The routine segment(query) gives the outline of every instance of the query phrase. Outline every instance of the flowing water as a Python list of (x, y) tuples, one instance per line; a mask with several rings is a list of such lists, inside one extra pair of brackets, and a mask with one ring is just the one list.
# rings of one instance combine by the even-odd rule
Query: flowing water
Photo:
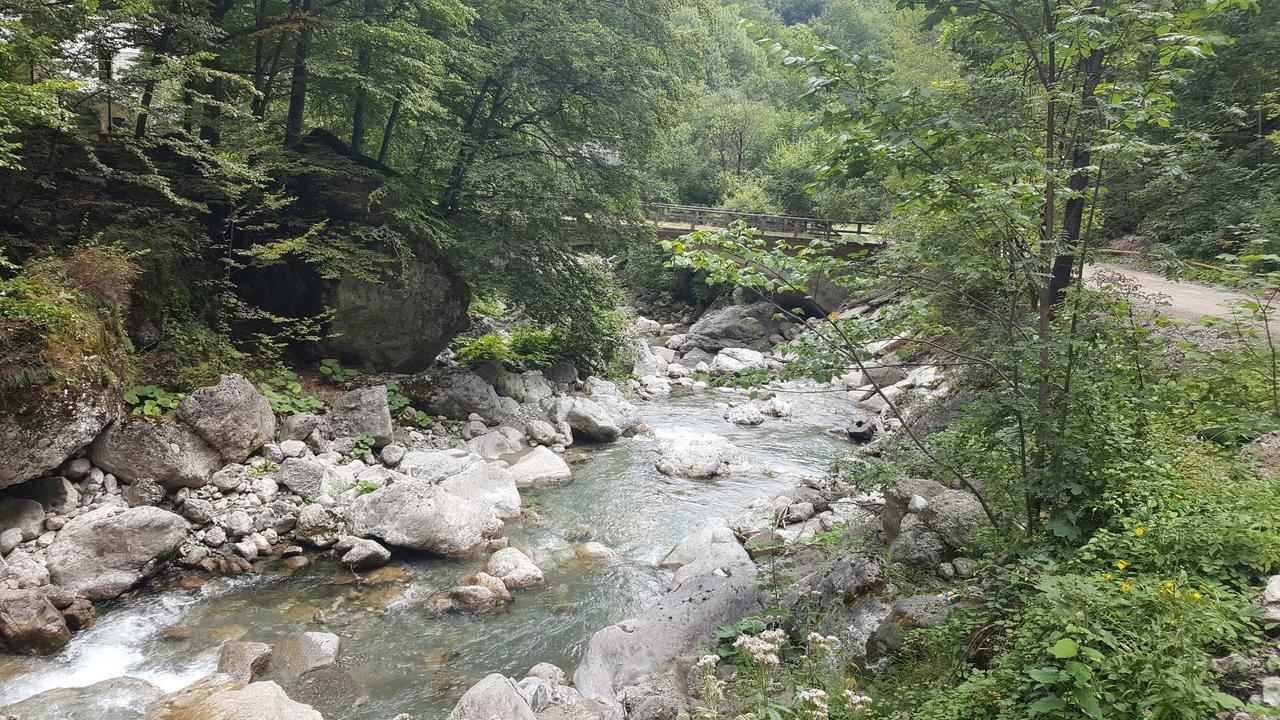
[[(105, 610), (96, 626), (80, 635), (60, 655), (24, 663), (18, 673), (0, 673), (0, 707), (51, 688), (80, 686), (123, 675), (144, 678), (169, 692), (215, 670), (220, 644), (230, 638), (274, 643), (287, 633), (309, 630), (331, 631), (342, 638), (342, 664), (305, 684), (286, 688), (294, 698), (313, 704), (331, 720), (387, 720), (402, 712), (421, 720), (445, 718), (457, 697), (478, 678), (493, 671), (517, 676), (539, 661), (553, 662), (571, 673), (593, 631), (638, 613), (661, 593), (667, 577), (654, 567), (669, 549), (707, 517), (730, 515), (757, 495), (775, 495), (792, 487), (800, 477), (822, 473), (848, 444), (827, 433), (827, 427), (845, 425), (840, 394), (790, 394), (796, 417), (770, 420), (755, 428), (740, 428), (721, 419), (717, 392), (703, 392), (637, 404), (658, 438), (685, 432), (712, 432), (726, 437), (741, 449), (754, 470), (710, 482), (666, 478), (654, 469), (653, 439), (635, 438), (589, 448), (570, 484), (523, 496), (533, 516), (507, 524), (507, 534), (546, 571), (547, 587), (514, 592), (514, 600), (506, 609), (485, 613), (433, 613), (427, 599), (483, 567), (483, 557), (465, 563), (422, 558), (385, 568), (360, 583), (336, 561), (322, 559), (292, 574), (277, 564), (267, 564), (258, 575), (212, 579), (201, 588), (151, 590)], [(584, 563), (572, 556), (571, 545), (590, 538), (618, 551), (616, 560)]]

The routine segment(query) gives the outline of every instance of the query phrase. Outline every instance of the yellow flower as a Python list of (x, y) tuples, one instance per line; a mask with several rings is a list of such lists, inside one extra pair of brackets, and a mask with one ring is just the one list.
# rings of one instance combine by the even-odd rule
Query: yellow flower
[(829, 313), (828, 318), (829, 321), (834, 322), (839, 319), (838, 313), (834, 312)]
[(1122, 570), (1127, 568), (1128, 564), (1125, 560), (1120, 560), (1115, 562), (1115, 568)]
[(1120, 586), (1121, 592), (1129, 592), (1132, 586), (1127, 580)]
[(1202, 594), (1198, 592), (1194, 592), (1193, 591), (1192, 596), (1193, 599), (1198, 601), (1202, 599)]
[(1183, 495), (1179, 493), (1175, 493), (1174, 495), (1175, 499), (1183, 499)]
[(1111, 573), (1107, 573), (1103, 576), (1105, 581), (1111, 581), (1113, 578), (1113, 574)]
[(1145, 534), (1145, 528), (1144, 528), (1140, 526), (1136, 528), (1135, 528), (1134, 532), (1136, 536), (1141, 536)]

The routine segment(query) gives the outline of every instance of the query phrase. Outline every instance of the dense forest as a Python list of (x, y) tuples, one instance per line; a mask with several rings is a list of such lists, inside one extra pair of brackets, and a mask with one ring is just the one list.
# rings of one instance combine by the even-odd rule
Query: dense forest
[[(295, 458), (373, 467), (337, 496), (351, 516), (406, 486), (405, 436), (435, 451), (537, 448), (560, 482), (576, 432), (592, 444), (644, 432), (630, 403), (714, 391), (709, 413), (740, 428), (776, 424), (833, 399), (860, 419), (834, 435), (863, 444), (831, 464), (824, 481), (752, 506), (764, 524), (731, 522), (707, 533), (745, 558), (758, 612), (725, 612), (708, 590), (720, 627), (667, 660), (679, 668), (680, 713), (628, 706), (619, 667), (592, 666), (593, 638), (574, 682), (619, 691), (631, 719), (783, 720), (1268, 717), (1280, 703), (1274, 632), (1280, 615), (1280, 351), (1273, 339), (1280, 285), (1280, 3), (1277, 0), (0, 0), (0, 419), (41, 417), (41, 408), (87, 395), (111, 398), (94, 430), (28, 477), (79, 462), (115, 416), (189, 422), (177, 409), (240, 373), (268, 400), (266, 436), (235, 457), (250, 488), (278, 459), (250, 460), (275, 439), (275, 416), (313, 419)], [(651, 203), (817, 219), (826, 223), (815, 237), (769, 235), (750, 221), (662, 233), (646, 219)], [(320, 438), (364, 380), (389, 383), (377, 402), (388, 432)], [(1115, 267), (1215, 285), (1213, 308), (1163, 312), (1150, 289)], [(181, 510), (205, 480), (159, 489), (154, 504)], [(199, 551), (255, 559), (259, 550), (200, 534)], [(685, 479), (720, 478), (741, 460), (727, 451)], [(649, 473), (664, 483), (688, 469), (661, 455)], [(723, 437), (694, 436), (700, 451), (724, 450)], [(341, 548), (390, 534), (352, 530)], [(509, 549), (487, 534), (466, 551)]]

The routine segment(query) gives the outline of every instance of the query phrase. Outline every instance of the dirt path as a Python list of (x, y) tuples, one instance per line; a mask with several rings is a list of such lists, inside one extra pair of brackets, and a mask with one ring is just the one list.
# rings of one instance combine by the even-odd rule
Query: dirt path
[(1174, 318), (1193, 321), (1208, 315), (1227, 317), (1230, 313), (1229, 301), (1243, 298), (1239, 295), (1219, 290), (1215, 288), (1186, 281), (1171, 280), (1158, 274), (1124, 265), (1101, 263), (1093, 263), (1085, 268), (1085, 279), (1092, 279), (1104, 273), (1118, 273), (1137, 281), (1144, 293), (1165, 296), (1169, 304), (1159, 307), (1160, 311)]

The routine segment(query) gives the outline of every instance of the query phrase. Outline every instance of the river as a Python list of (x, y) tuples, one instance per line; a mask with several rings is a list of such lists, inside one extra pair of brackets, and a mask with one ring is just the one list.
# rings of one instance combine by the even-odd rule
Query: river
[[(342, 637), (341, 667), (289, 692), (312, 704), (330, 720), (387, 720), (402, 712), (420, 720), (441, 720), (470, 683), (492, 671), (519, 676), (536, 662), (554, 662), (571, 674), (592, 632), (637, 613), (662, 592), (666, 577), (655, 565), (677, 541), (709, 517), (730, 515), (755, 496), (783, 493), (805, 475), (822, 474), (849, 445), (826, 430), (846, 424), (848, 404), (842, 393), (786, 393), (795, 410), (793, 418), (767, 419), (761, 427), (741, 428), (724, 421), (716, 403), (732, 397), (719, 391), (703, 391), (637, 404), (657, 438), (689, 432), (722, 434), (741, 449), (752, 470), (709, 482), (668, 478), (654, 470), (654, 439), (639, 437), (587, 448), (568, 485), (523, 495), (531, 516), (507, 523), (507, 534), (545, 570), (547, 587), (515, 592), (512, 604), (496, 612), (438, 614), (429, 609), (428, 598), (483, 567), (484, 558), (463, 562), (416, 557), (376, 572), (373, 582), (360, 583), (336, 561), (323, 559), (291, 574), (276, 560), (254, 575), (212, 578), (198, 588), (152, 588), (102, 611), (99, 621), (56, 657), (25, 660), (0, 676), (0, 707), (54, 687), (80, 686), (123, 675), (143, 678), (171, 692), (215, 670), (221, 642), (234, 638), (274, 643), (286, 634), (306, 630), (330, 631)], [(618, 551), (616, 560), (583, 563), (572, 555), (571, 544), (593, 539)]]

